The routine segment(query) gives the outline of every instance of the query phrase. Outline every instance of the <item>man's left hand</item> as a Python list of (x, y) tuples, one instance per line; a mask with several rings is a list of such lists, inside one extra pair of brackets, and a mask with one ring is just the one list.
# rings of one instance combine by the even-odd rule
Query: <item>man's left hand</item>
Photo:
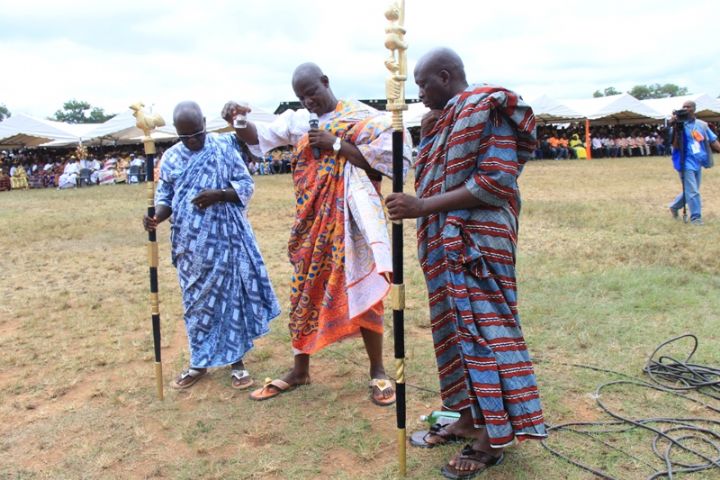
[(316, 147), (322, 150), (332, 150), (333, 144), (339, 138), (329, 132), (325, 130), (317, 129), (313, 129), (308, 132), (309, 138), (309, 143), (311, 147)]
[(221, 190), (212, 189), (210, 190), (204, 190), (194, 198), (190, 201), (197, 207), (201, 209), (204, 209), (216, 203), (220, 202), (223, 198), (223, 194)]
[(423, 200), (413, 196), (402, 193), (391, 193), (386, 198), (385, 202), (390, 220), (398, 220), (406, 218), (417, 218), (423, 216)]

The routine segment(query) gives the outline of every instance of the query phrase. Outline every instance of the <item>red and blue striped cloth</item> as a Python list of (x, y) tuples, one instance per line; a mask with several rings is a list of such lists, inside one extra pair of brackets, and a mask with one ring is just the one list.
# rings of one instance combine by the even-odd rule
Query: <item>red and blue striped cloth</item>
[(416, 189), (418, 197), (425, 198), (465, 187), (483, 203), (484, 207), (439, 213), (418, 219), (418, 250), (428, 288), (433, 338), (439, 371), (442, 401), (445, 407), (452, 410), (471, 408), (475, 426), (487, 429), (493, 447), (503, 447), (517, 440), (547, 436), (533, 367), (520, 326), (517, 304), (515, 263), (520, 199), (517, 178), (535, 148), (535, 122), (532, 110), (517, 94), (502, 88), (484, 85), (470, 87), (449, 101), (435, 126), (422, 141), (416, 167)]

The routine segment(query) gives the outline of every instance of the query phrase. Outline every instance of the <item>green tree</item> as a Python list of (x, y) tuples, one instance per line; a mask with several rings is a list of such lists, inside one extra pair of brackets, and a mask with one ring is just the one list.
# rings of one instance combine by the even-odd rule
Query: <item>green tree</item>
[[(114, 114), (105, 114), (103, 109), (98, 107), (93, 107), (87, 102), (73, 99), (63, 103), (63, 110), (57, 110), (54, 115), (50, 120), (76, 124), (81, 123), (101, 123), (106, 121), (115, 116)], [(86, 115), (86, 111), (90, 111), (90, 113)]]
[(618, 91), (616, 88), (611, 86), (604, 89), (604, 91), (597, 90), (593, 93), (593, 97), (596, 98), (600, 97), (609, 96), (619, 95), (623, 92)]
[(0, 122), (7, 118), (11, 117), (11, 113), (9, 110), (4, 104), (0, 104)]
[(677, 85), (668, 83), (663, 85), (657, 83), (649, 85), (635, 85), (628, 93), (640, 100), (658, 98), (664, 98), (688, 95), (688, 91), (687, 87), (681, 87)]

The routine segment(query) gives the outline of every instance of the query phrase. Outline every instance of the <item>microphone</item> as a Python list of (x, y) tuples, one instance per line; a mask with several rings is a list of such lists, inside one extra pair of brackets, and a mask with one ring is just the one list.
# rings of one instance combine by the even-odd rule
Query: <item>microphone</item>
[[(319, 125), (319, 119), (316, 113), (310, 113), (309, 120), (309, 125), (311, 129), (317, 129)], [(312, 152), (314, 160), (315, 159), (319, 159), (320, 157), (320, 149), (317, 147), (312, 147)]]

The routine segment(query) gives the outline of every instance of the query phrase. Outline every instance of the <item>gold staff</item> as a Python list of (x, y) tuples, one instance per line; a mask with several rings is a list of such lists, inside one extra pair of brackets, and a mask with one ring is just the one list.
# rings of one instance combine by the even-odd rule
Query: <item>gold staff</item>
[[(387, 110), (392, 112), (393, 178), (393, 193), (403, 192), (403, 136), (404, 132), (403, 111), (408, 109), (405, 103), (404, 84), (407, 78), (407, 64), (406, 51), (408, 46), (404, 39), (404, 0), (392, 2), (384, 15), (390, 23), (386, 30), (385, 45), (390, 51), (390, 56), (385, 61), (385, 65), (391, 74), (386, 81)], [(398, 435), (399, 476), (406, 477), (406, 401), (405, 378), (404, 319), (405, 296), (403, 280), (403, 230), (402, 221), (394, 221), (392, 227), (392, 248), (393, 270), (392, 301), (393, 315), (394, 347), (397, 371), (396, 376), (396, 412)]]
[[(155, 230), (148, 232), (148, 257), (150, 280), (150, 300), (154, 347), (156, 383), (158, 398), (164, 400), (161, 354), (160, 316), (159, 311), (158, 280), (157, 268), (158, 264), (158, 251)], [(147, 212), (148, 217), (153, 218), (155, 214), (154, 196), (155, 190), (154, 167), (154, 159), (156, 150), (154, 141), (151, 136), (151, 132), (154, 128), (164, 126), (165, 122), (159, 114), (147, 115), (141, 109), (145, 106), (139, 102), (130, 106), (136, 119), (136, 126), (143, 131), (144, 135), (143, 141), (146, 158), (146, 176), (148, 205)]]

